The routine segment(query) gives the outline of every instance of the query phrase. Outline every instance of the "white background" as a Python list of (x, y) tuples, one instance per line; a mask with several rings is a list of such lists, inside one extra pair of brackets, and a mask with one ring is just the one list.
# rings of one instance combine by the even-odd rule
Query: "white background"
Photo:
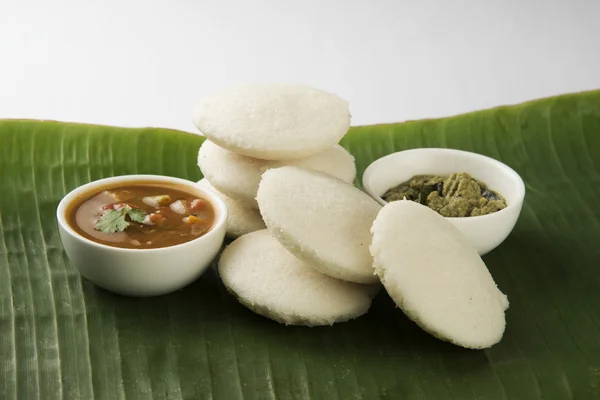
[(130, 126), (160, 126), (195, 131), (190, 119), (192, 105), (206, 92), (241, 82), (258, 81), (290, 81), (310, 84), (339, 94), (350, 102), (354, 125), (441, 116), (562, 93), (600, 88), (600, 0), (476, 0), (472, 1), (312, 0), (297, 1), (255, 0), (250, 1), (154, 0), (0, 0), (0, 118), (40, 118)]

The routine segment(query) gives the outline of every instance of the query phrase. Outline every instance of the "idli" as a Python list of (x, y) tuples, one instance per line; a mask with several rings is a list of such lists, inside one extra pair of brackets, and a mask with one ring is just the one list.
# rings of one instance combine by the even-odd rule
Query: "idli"
[(266, 227), (258, 210), (253, 208), (248, 207), (242, 203), (231, 198), (220, 192), (212, 186), (208, 180), (204, 177), (198, 184), (215, 192), (226, 204), (228, 211), (228, 216), (226, 226), (226, 234), (233, 239), (248, 233), (263, 229)]
[(257, 195), (260, 212), (271, 234), (295, 256), (308, 263), (321, 272), (335, 278), (358, 283), (373, 283), (379, 280), (374, 274), (369, 247), (371, 240), (370, 228), (381, 206), (366, 194), (350, 184), (321, 172), (290, 166), (286, 166), (269, 170), (263, 174)]
[(219, 190), (229, 196), (244, 203), (249, 206), (257, 208), (256, 196), (261, 176), (268, 169), (286, 165), (294, 165), (310, 169), (319, 170), (348, 182), (353, 182), (356, 175), (354, 157), (338, 144), (312, 156), (295, 160), (281, 161), (272, 161), (262, 160), (237, 154), (221, 147), (206, 139), (198, 152), (198, 164), (204, 176)]
[(355, 284), (334, 279), (320, 273), (288, 252), (267, 230), (261, 230), (243, 236), (235, 240), (223, 251), (218, 264), (219, 275), (227, 289), (234, 294), (243, 305), (261, 315), (287, 325), (329, 325), (358, 317), (368, 312), (374, 292), (372, 286)]
[(282, 84), (254, 84), (238, 86), (213, 93), (203, 98), (194, 109), (193, 122), (202, 134), (220, 146), (236, 153), (256, 158), (270, 160), (281, 160), (303, 158), (325, 150), (336, 144), (349, 129), (351, 116), (347, 102), (336, 95), (306, 85)]
[(374, 259), (375, 271), (388, 293), (405, 314), (425, 330), (438, 338), (466, 348), (480, 349), (490, 347), (501, 340), (506, 326), (504, 310), (509, 304), (500, 292), (486, 266), (477, 252), (451, 223), (430, 208), (408, 200), (390, 202), (382, 208), (372, 226), (373, 239), (370, 249)]

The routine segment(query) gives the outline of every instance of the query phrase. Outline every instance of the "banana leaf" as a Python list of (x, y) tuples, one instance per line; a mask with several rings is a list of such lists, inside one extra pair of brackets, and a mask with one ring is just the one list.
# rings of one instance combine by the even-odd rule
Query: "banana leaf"
[(600, 399), (600, 90), (554, 97), (446, 118), (352, 128), (341, 143), (356, 157), (359, 179), (369, 162), (392, 152), (417, 147), (446, 147), (474, 151), (503, 161), (520, 173), (526, 182), (527, 194), (521, 218), (506, 242), (483, 258), (499, 286), (508, 295), (511, 305), (507, 313), (507, 328), (503, 341), (489, 349), (477, 351), (459, 348), (431, 337), (406, 318), (382, 290), (367, 315), (346, 323), (320, 328), (286, 327), (251, 313), (226, 292), (212, 268), (187, 288), (169, 295), (143, 299), (114, 295), (81, 278), (64, 254), (57, 231), (55, 210), (62, 196), (81, 184), (107, 176), (135, 173), (163, 174), (194, 180), (202, 178), (195, 159), (203, 137), (189, 133), (155, 128), (137, 129), (32, 120), (0, 120), (0, 399), (343, 399)]

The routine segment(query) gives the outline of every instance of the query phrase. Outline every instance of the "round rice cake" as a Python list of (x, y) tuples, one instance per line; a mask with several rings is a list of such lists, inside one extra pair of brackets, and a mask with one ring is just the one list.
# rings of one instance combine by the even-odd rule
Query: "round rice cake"
[(287, 166), (268, 170), (263, 174), (257, 195), (260, 212), (271, 234), (293, 254), (308, 263), (321, 272), (335, 278), (357, 283), (374, 283), (379, 280), (374, 274), (369, 247), (371, 240), (370, 228), (381, 206), (365, 193), (348, 183), (318, 171), (309, 170), (293, 166)]
[(227, 205), (228, 215), (226, 226), (226, 235), (232, 238), (236, 238), (245, 234), (266, 228), (266, 227), (260, 213), (257, 209), (249, 207), (242, 203), (233, 199), (215, 189), (205, 177), (197, 183), (200, 185), (214, 191)]
[(194, 109), (193, 122), (202, 134), (220, 146), (236, 153), (255, 158), (270, 160), (283, 160), (307, 157), (330, 148), (337, 143), (349, 129), (351, 116), (347, 102), (336, 95), (309, 86), (297, 84), (252, 84), (234, 87), (210, 94), (202, 99)]
[(388, 203), (382, 208), (372, 226), (373, 239), (370, 248), (374, 261), (375, 270), (387, 292), (404, 313), (425, 330), (438, 338), (466, 348), (480, 349), (490, 347), (501, 340), (506, 326), (504, 310), (508, 307), (508, 300), (499, 290), (486, 266), (477, 252), (451, 223), (434, 211), (416, 202), (405, 200)]
[(258, 184), (260, 180), (260, 173), (255, 172), (261, 170), (264, 161), (240, 155), (229, 151), (213, 143), (209, 140), (205, 140), (200, 147), (198, 154), (198, 165), (202, 173), (209, 181), (213, 186), (226, 195), (250, 207), (258, 208), (255, 197), (255, 188)]
[(284, 161), (274, 161), (262, 160), (237, 154), (219, 146), (209, 140), (205, 140), (201, 146), (198, 155), (198, 164), (204, 176), (221, 192), (251, 207), (258, 208), (256, 197), (261, 176), (266, 170), (286, 165), (293, 165), (322, 171), (350, 183), (354, 181), (356, 174), (355, 158), (339, 144), (312, 156), (300, 159)]
[(219, 275), (227, 289), (234, 294), (243, 305), (255, 312), (268, 318), (287, 325), (305, 325), (309, 326), (326, 325), (349, 320), (365, 314), (370, 307), (373, 294), (373, 287), (340, 281), (320, 273), (291, 254), (265, 229), (245, 235), (235, 240), (223, 251), (218, 264)]

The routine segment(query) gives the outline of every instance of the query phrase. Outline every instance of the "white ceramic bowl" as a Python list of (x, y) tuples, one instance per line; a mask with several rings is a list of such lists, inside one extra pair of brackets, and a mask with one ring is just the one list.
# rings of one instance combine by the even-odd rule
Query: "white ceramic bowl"
[[(218, 253), (224, 240), (227, 216), (227, 208), (224, 202), (211, 191), (205, 189), (193, 182), (172, 177), (152, 175), (126, 175), (97, 180), (79, 187), (67, 194), (58, 205), (57, 216), (59, 231), (63, 246), (70, 260), (83, 276), (103, 288), (124, 295), (144, 297), (166, 294), (181, 288), (195, 280), (207, 269)], [(184, 190), (210, 201), (215, 211), (215, 220), (210, 230), (199, 238), (174, 246), (152, 249), (133, 249), (113, 247), (97, 243), (80, 235), (69, 226), (66, 218), (67, 206), (81, 195), (106, 186), (135, 184), (140, 181), (171, 185), (176, 185)]]
[(389, 189), (418, 175), (430, 174), (439, 175), (448, 175), (452, 173), (465, 172), (485, 183), (492, 189), (503, 195), (507, 202), (507, 207), (497, 212), (483, 216), (456, 218), (446, 218), (458, 228), (481, 255), (488, 253), (502, 243), (514, 228), (521, 211), (525, 194), (525, 186), (520, 176), (512, 169), (506, 165), (492, 158), (475, 153), (460, 150), (437, 148), (422, 148), (393, 153), (375, 161), (365, 170), (362, 180), (364, 190), (372, 197), (382, 205), (388, 204), (380, 197)]

